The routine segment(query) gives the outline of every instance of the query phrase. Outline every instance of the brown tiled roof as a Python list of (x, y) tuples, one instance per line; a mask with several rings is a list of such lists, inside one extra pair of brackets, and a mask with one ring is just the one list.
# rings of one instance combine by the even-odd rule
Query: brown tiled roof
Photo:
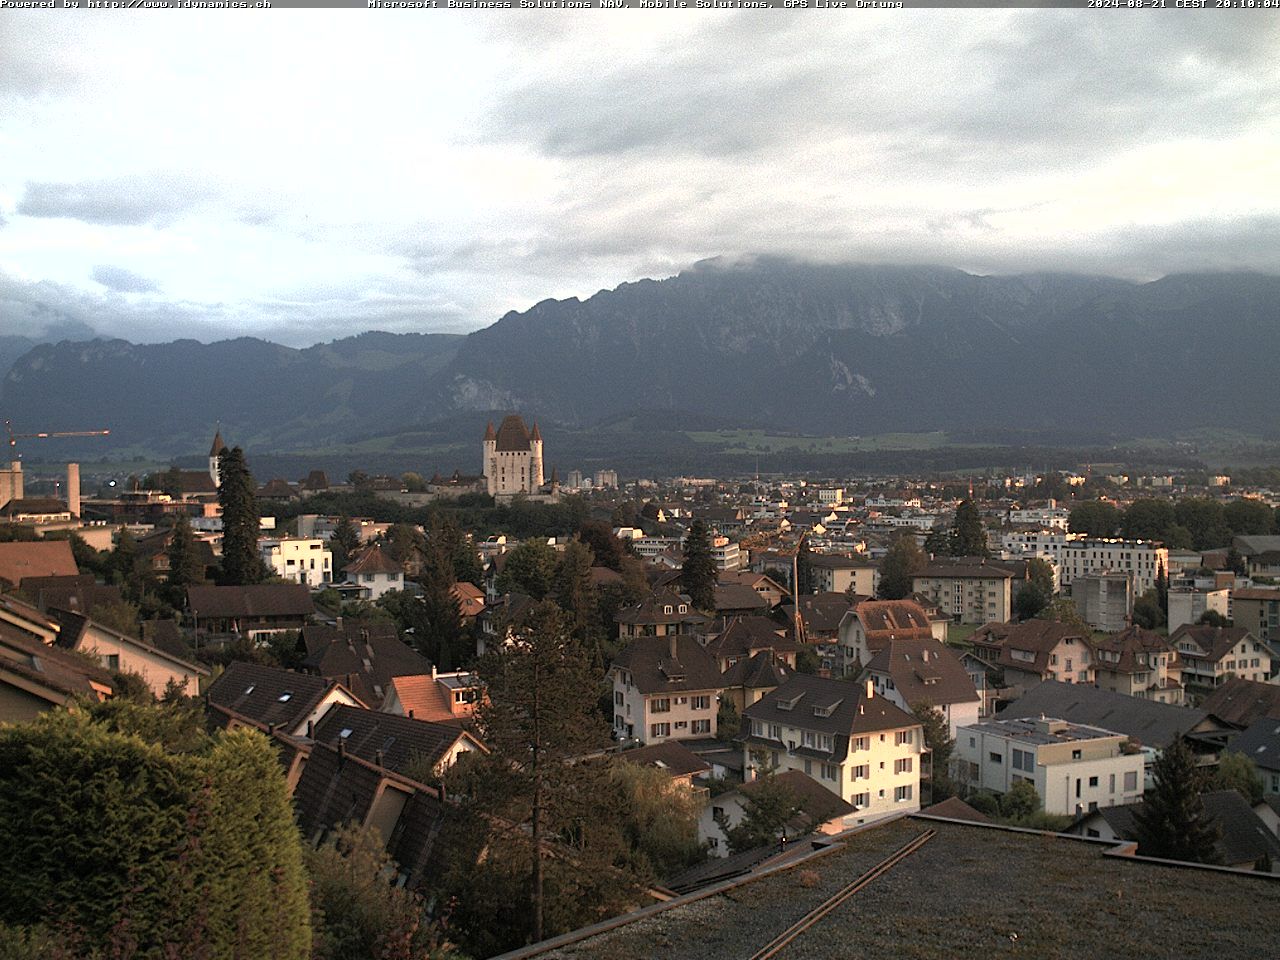
[(531, 437), (521, 417), (513, 414), (505, 417), (500, 424), (496, 436), (496, 452), (523, 452), (531, 450)]
[(794, 652), (800, 650), (800, 645), (784, 635), (785, 629), (766, 617), (748, 616), (730, 620), (723, 629), (705, 644), (706, 650), (719, 660), (747, 657), (761, 650), (770, 649), (779, 652)]
[(990, 818), (957, 797), (951, 797), (924, 809), (920, 812), (924, 814), (977, 823), (991, 823)]
[(389, 770), (406, 775), (409, 768), (420, 759), (434, 768), (461, 737), (468, 737), (478, 743), (474, 737), (455, 724), (443, 724), (355, 707), (340, 705), (329, 710), (316, 725), (313, 740), (336, 748), (341, 742), (348, 753)]
[(68, 649), (78, 649), (82, 639), (91, 629), (108, 634), (120, 642), (151, 653), (178, 664), (182, 667), (203, 676), (208, 676), (210, 671), (207, 667), (196, 662), (190, 655), (182, 656), (155, 646), (137, 636), (123, 633), (79, 613), (55, 608), (49, 612), (61, 627), (56, 643)]
[(49, 702), (59, 702), (70, 696), (86, 695), (99, 700), (115, 688), (107, 670), (94, 665), (85, 658), (58, 647), (50, 646), (4, 621), (0, 621), (0, 672), (8, 671), (21, 677), (25, 683), (37, 685), (49, 691)]
[(43, 540), (30, 542), (20, 541), (0, 543), (0, 580), (16, 586), (28, 577), (65, 576), (75, 576), (79, 573), (69, 542), (65, 540)]
[(142, 637), (144, 641), (174, 656), (189, 659), (193, 658), (194, 654), (186, 640), (179, 623), (174, 619), (142, 620), (141, 625)]
[(25, 515), (34, 516), (63, 513), (69, 512), (66, 502), (57, 498), (45, 497), (13, 499), (4, 506), (4, 514), (17, 517)]
[(667, 741), (660, 743), (624, 751), (616, 755), (619, 761), (662, 769), (673, 777), (696, 775), (711, 770), (711, 765), (677, 741)]
[(739, 687), (750, 690), (769, 689), (779, 686), (792, 675), (792, 670), (770, 650), (763, 650), (746, 659), (740, 660), (723, 673), (721, 682), (724, 687)]
[(301, 630), (301, 643), (308, 652), (304, 667), (322, 676), (342, 681), (363, 701), (374, 707), (381, 706), (393, 677), (431, 674), (432, 663), (399, 639), (393, 624), (348, 624), (340, 629), (324, 625), (309, 624)]
[(767, 599), (751, 587), (745, 584), (730, 582), (716, 582), (714, 589), (714, 602), (716, 611), (727, 610), (750, 610), (767, 611), (771, 605)]
[(744, 711), (744, 717), (768, 724), (778, 724), (833, 735), (835, 742), (831, 757), (834, 762), (841, 762), (848, 753), (848, 739), (852, 735), (918, 726), (921, 722), (882, 696), (867, 696), (865, 684), (795, 673), (783, 684)]
[(208, 472), (199, 470), (181, 470), (176, 473), (180, 494), (216, 494), (217, 486)]
[(318, 705), (334, 684), (325, 678), (295, 672), (276, 667), (234, 660), (209, 688), (206, 695), (211, 706), (225, 708), (256, 723), (264, 729), (270, 725), (279, 726), (290, 732), (297, 728)]
[[(641, 637), (633, 639), (614, 659), (613, 666), (630, 672), (634, 684), (644, 695), (674, 692), (717, 690), (721, 688), (721, 674), (714, 657), (703, 648), (694, 637), (686, 635), (674, 635), (665, 637)], [(671, 657), (671, 645), (675, 643), (676, 657)]]
[(855, 605), (855, 614), (861, 623), (870, 647), (875, 649), (892, 638), (915, 638), (922, 639), (933, 638), (928, 614), (916, 602), (909, 600), (869, 600)]
[(1240, 599), (1247, 600), (1280, 601), (1280, 588), (1247, 588), (1249, 589), (1233, 590), (1231, 595), (1233, 600)]
[(120, 602), (122, 598), (119, 586), (98, 584), (92, 574), (81, 574), (73, 576), (26, 577), (20, 584), (20, 589), (34, 600), (41, 610), (59, 608), (85, 613), (95, 604)]
[[(806, 832), (823, 823), (855, 812), (855, 807), (811, 777), (798, 770), (790, 770), (773, 775), (774, 782), (787, 788), (793, 794), (800, 809), (799, 819), (788, 824), (789, 833)], [(750, 795), (763, 786), (764, 779), (758, 779), (745, 783), (737, 789), (742, 793)]]
[[(451, 689), (431, 674), (397, 676), (390, 680), (387, 690), (388, 700), (393, 689), (405, 716), (412, 713), (415, 718), (438, 723), (445, 722), (457, 723), (462, 719), (454, 714)], [(475, 684), (480, 685), (479, 679), (475, 678)]]
[(1280, 685), (1247, 680), (1233, 676), (1217, 688), (1200, 704), (1200, 709), (1233, 726), (1243, 729), (1248, 727), (1261, 718), (1280, 718)]
[(390, 574), (403, 573), (403, 566), (388, 555), (382, 548), (380, 544), (375, 543), (363, 551), (350, 563), (343, 568), (345, 572), (355, 574)]
[(241, 586), (196, 585), (187, 587), (188, 609), (197, 612), (200, 618), (305, 617), (314, 613), (315, 609), (308, 588), (302, 584), (270, 583)]
[[(1147, 672), (1153, 669), (1152, 665), (1139, 663), (1138, 654), (1173, 654), (1176, 662), (1176, 651), (1170, 639), (1137, 625), (1131, 625), (1118, 633), (1091, 640), (1095, 655), (1095, 667), (1109, 672), (1130, 674), (1140, 672)], [(1115, 661), (1105, 658), (1117, 655), (1119, 659)]]
[(451, 589), (452, 595), (458, 600), (461, 614), (465, 618), (472, 618), (479, 615), (485, 607), (485, 593), (473, 584), (468, 582), (455, 582)]
[[(798, 600), (803, 627), (806, 636), (835, 636), (842, 618), (856, 602), (845, 592), (822, 592), (817, 594), (801, 595)], [(795, 604), (786, 604), (782, 606), (790, 622), (794, 621)], [(865, 602), (871, 598), (859, 598)]]
[(829, 569), (861, 569), (875, 567), (875, 563), (866, 559), (858, 559), (840, 555), (810, 553), (808, 560), (811, 566)]
[(1169, 639), (1171, 644), (1176, 644), (1183, 639), (1189, 639), (1207, 653), (1205, 659), (1215, 663), (1221, 660), (1242, 640), (1250, 634), (1246, 627), (1216, 627), (1208, 625), (1198, 625), (1184, 624), (1176, 630)]
[(926, 701), (934, 706), (981, 701), (971, 677), (952, 651), (934, 639), (897, 639), (889, 641), (869, 662), (868, 671), (888, 675), (906, 703), (912, 705)]
[(598, 587), (607, 584), (621, 582), (622, 580), (621, 574), (611, 568), (600, 566), (592, 566), (589, 571), (589, 576), (593, 585)]
[[(615, 616), (615, 621), (622, 624), (641, 625), (673, 624), (702, 622), (706, 619), (695, 611), (688, 597), (676, 593), (668, 589), (661, 589), (634, 606), (620, 609)], [(667, 606), (671, 606), (671, 613), (664, 612)], [(680, 612), (680, 605), (685, 605), (685, 612)]]
[[(1050, 653), (1065, 639), (1077, 639), (1089, 645), (1092, 631), (1071, 624), (1035, 619), (1015, 623), (989, 623), (978, 629), (971, 637), (971, 641), (979, 651), (987, 651), (991, 661), (1026, 672), (1043, 672), (1048, 669)], [(1014, 660), (1009, 653), (1013, 648), (1035, 654), (1034, 661)]]
[(954, 579), (959, 578), (1014, 579), (1015, 573), (994, 562), (974, 563), (958, 563), (948, 560), (931, 563), (914, 575), (915, 579), (926, 578)]

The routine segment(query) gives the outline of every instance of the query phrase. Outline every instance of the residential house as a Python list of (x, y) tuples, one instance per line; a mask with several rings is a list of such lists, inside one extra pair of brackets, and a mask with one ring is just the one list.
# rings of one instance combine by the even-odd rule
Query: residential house
[(404, 566), (385, 552), (381, 544), (376, 542), (360, 552), (343, 570), (345, 582), (360, 586), (362, 600), (376, 601), (386, 594), (404, 589)]
[(1169, 638), (1133, 624), (1117, 633), (1093, 639), (1093, 667), (1096, 686), (1132, 696), (1178, 705), (1184, 702), (1181, 661), (1176, 646)]
[(714, 589), (715, 614), (720, 617), (751, 616), (767, 614), (771, 608), (766, 597), (746, 584), (731, 581), (727, 582), (721, 581), (715, 584)]
[[(855, 806), (812, 778), (795, 769), (775, 774), (774, 781), (789, 790), (799, 810), (779, 831), (779, 838), (790, 842), (812, 834), (829, 835), (840, 833), (864, 820)], [(707, 845), (710, 856), (720, 858), (730, 855), (725, 829), (739, 825), (745, 817), (752, 796), (762, 788), (763, 780), (756, 779), (710, 799), (698, 818), (698, 839)]]
[(487, 599), (485, 607), (476, 620), (480, 630), (476, 633), (477, 656), (483, 656), (490, 645), (498, 643), (500, 635), (503, 645), (510, 644), (515, 633), (534, 608), (537, 602), (530, 596), (516, 591), (504, 594), (491, 596)]
[(794, 602), (784, 603), (781, 608), (788, 625), (795, 626), (797, 606), (799, 615), (800, 638), (802, 642), (820, 647), (827, 646), (835, 648), (838, 641), (840, 625), (845, 615), (855, 604), (872, 598), (844, 593), (823, 592), (821, 593), (800, 595)]
[(276, 577), (313, 588), (319, 588), (327, 584), (333, 579), (332, 554), (326, 541), (318, 538), (277, 537), (259, 539), (258, 548), (263, 561)]
[(1254, 765), (1262, 779), (1265, 794), (1280, 795), (1280, 718), (1262, 717), (1230, 740), (1230, 749), (1247, 757)]
[(215, 725), (225, 728), (249, 727), (273, 733), (279, 731), (289, 736), (310, 737), (314, 727), (333, 707), (341, 705), (363, 707), (363, 703), (341, 683), (329, 679), (244, 661), (232, 661), (225, 670), (210, 686), (206, 694), (207, 711)]
[(199, 695), (201, 679), (211, 676), (209, 668), (104, 625), (81, 614), (58, 610), (52, 612), (61, 627), (56, 641), (59, 646), (95, 657), (108, 670), (135, 674), (143, 678), (154, 695), (162, 698), (173, 688), (187, 696)]
[(91, 573), (71, 576), (27, 577), (21, 582), (20, 589), (23, 594), (31, 598), (39, 609), (46, 612), (55, 608), (81, 613), (90, 613), (95, 605), (110, 605), (124, 602), (119, 586), (98, 584)]
[(687, 635), (692, 633), (694, 628), (708, 622), (706, 617), (694, 609), (689, 597), (664, 588), (634, 606), (622, 608), (614, 617), (619, 626), (619, 638), (624, 641), (640, 637), (663, 637), (673, 634)]
[(469, 720), (486, 697), (484, 686), (478, 675), (468, 671), (439, 673), (433, 665), (430, 674), (397, 676), (390, 680), (381, 709), (386, 712), (438, 723), (460, 723)]
[(878, 695), (886, 698), (905, 711), (914, 713), (917, 706), (926, 704), (941, 711), (947, 722), (952, 738), (956, 735), (957, 728), (979, 722), (983, 703), (969, 674), (952, 651), (934, 639), (924, 639), (892, 639), (873, 656), (863, 671), (861, 679), (872, 679)]
[[(1280, 841), (1257, 814), (1246, 799), (1234, 789), (1203, 792), (1200, 796), (1208, 822), (1218, 828), (1219, 837), (1215, 844), (1218, 859), (1221, 865), (1236, 869), (1253, 870), (1260, 861), (1273, 864), (1268, 872), (1280, 872)], [(1111, 841), (1136, 841), (1140, 838), (1136, 817), (1144, 808), (1142, 801), (1120, 806), (1101, 807), (1079, 817), (1066, 831), (1071, 834)]]
[(636, 636), (618, 654), (609, 670), (614, 696), (614, 733), (619, 740), (637, 739), (643, 744), (659, 743), (669, 739), (686, 739), (715, 736), (719, 693), (721, 689), (721, 673), (715, 659), (693, 636), (672, 633), (662, 636)]
[(790, 597), (788, 590), (769, 576), (763, 573), (741, 570), (726, 570), (718, 573), (717, 582), (722, 584), (733, 583), (749, 587), (763, 597), (767, 608), (771, 610)]
[(454, 583), (451, 589), (452, 594), (459, 604), (459, 610), (464, 626), (473, 623), (478, 616), (483, 612), (485, 605), (485, 592), (472, 583), (460, 581)]
[(859, 821), (866, 822), (893, 814), (918, 811), (921, 756), (924, 747), (922, 726), (918, 719), (877, 694), (871, 681), (862, 684), (795, 673), (783, 684), (744, 711), (746, 739), (743, 749), (748, 780), (754, 778), (760, 762), (781, 773), (793, 769), (813, 778), (836, 795), (855, 806)]
[(932, 562), (913, 577), (913, 592), (922, 594), (938, 606), (956, 623), (980, 624), (1012, 619), (1012, 584), (1015, 574), (993, 561), (981, 563), (964, 563), (951, 559)]
[(1234, 728), (1241, 730), (1246, 729), (1262, 718), (1280, 718), (1280, 685), (1249, 680), (1241, 677), (1231, 677), (1226, 679), (1201, 702), (1200, 709)]
[(305, 654), (303, 669), (318, 676), (340, 680), (368, 706), (375, 709), (382, 706), (393, 679), (397, 677), (431, 675), (433, 667), (430, 661), (399, 639), (395, 625), (388, 623), (344, 623), (340, 621), (336, 625), (310, 624), (303, 628), (299, 636), (298, 651)]
[(722, 672), (762, 651), (770, 650), (789, 667), (794, 669), (800, 645), (786, 635), (786, 629), (766, 617), (750, 616), (727, 620), (718, 632), (703, 634), (699, 637), (705, 648), (716, 660), (718, 668)]
[(312, 738), (315, 742), (337, 747), (347, 756), (353, 756), (425, 783), (431, 783), (457, 762), (459, 757), (470, 752), (488, 752), (475, 734), (455, 724), (434, 722), (348, 705), (339, 705), (330, 710), (316, 723)]
[(855, 604), (843, 617), (838, 629), (838, 644), (836, 668), (841, 672), (856, 673), (893, 639), (932, 639), (934, 635), (928, 615), (916, 602), (909, 600), (867, 600)]
[(1280, 588), (1251, 588), (1232, 591), (1230, 595), (1232, 620), (1235, 626), (1244, 628), (1265, 643), (1270, 644), (1274, 642), (1280, 644)]
[(878, 566), (867, 560), (832, 554), (808, 553), (812, 591), (818, 593), (828, 592), (841, 593), (850, 592), (867, 596), (874, 596), (878, 583)]
[(978, 657), (970, 650), (965, 650), (959, 654), (959, 659), (980, 697), (979, 718), (994, 716), (997, 696), (995, 678), (999, 676), (999, 670)]
[(672, 787), (694, 790), (694, 779), (710, 775), (713, 766), (676, 740), (672, 740), (643, 747), (625, 750), (615, 755), (617, 762), (628, 763), (660, 770), (670, 778)]
[(71, 706), (80, 698), (101, 702), (114, 694), (114, 682), (107, 671), (66, 650), (45, 644), (40, 638), (0, 619), (0, 724), (27, 721), (50, 709)]
[(1272, 656), (1270, 648), (1242, 626), (1224, 627), (1185, 624), (1173, 632), (1169, 639), (1181, 658), (1184, 683), (1202, 690), (1217, 688), (1228, 679), (1234, 677), (1261, 682), (1269, 680), (1272, 673)]
[(1000, 670), (1007, 698), (1016, 698), (1027, 688), (1043, 680), (1054, 680), (1059, 682), (1093, 684), (1095, 677), (1092, 662), (1091, 631), (1070, 624), (1036, 619), (1015, 623), (990, 623), (976, 631), (970, 638), (974, 654), (985, 662)]
[(187, 587), (187, 611), (198, 634), (226, 635), (235, 634), (253, 640), (292, 630), (300, 630), (314, 613), (315, 609), (308, 588), (300, 584), (267, 583), (242, 586), (195, 585)]
[(954, 753), (957, 778), (969, 787), (1006, 794), (1018, 781), (1032, 783), (1047, 813), (1073, 815), (1086, 811), (1140, 800), (1144, 787), (1144, 757), (1140, 751), (1128, 745), (1124, 735), (1055, 718), (987, 720), (958, 730)]
[[(768, 649), (757, 652), (748, 658), (739, 660), (723, 672), (721, 680), (722, 690), (721, 699), (732, 704), (740, 717), (745, 709), (782, 684), (793, 674), (793, 669), (772, 650)], [(737, 731), (722, 731), (722, 733), (736, 734)]]
[(1280, 536), (1262, 535), (1236, 536), (1233, 541), (1233, 546), (1245, 559), (1247, 576), (1256, 577), (1280, 578)]

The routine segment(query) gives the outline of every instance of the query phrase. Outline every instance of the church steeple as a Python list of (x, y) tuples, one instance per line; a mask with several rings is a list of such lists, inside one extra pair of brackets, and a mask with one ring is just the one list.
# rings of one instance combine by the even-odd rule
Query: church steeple
[(220, 425), (216, 428), (212, 444), (210, 449), (209, 462), (209, 473), (215, 487), (220, 485), (219, 457), (227, 448), (221, 436)]

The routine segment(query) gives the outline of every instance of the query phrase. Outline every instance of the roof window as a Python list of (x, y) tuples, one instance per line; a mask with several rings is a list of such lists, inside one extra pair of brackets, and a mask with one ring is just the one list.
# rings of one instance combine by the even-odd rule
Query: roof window
[(284, 703), (289, 701), (292, 697), (292, 691), (285, 691), (277, 698), (278, 702)]

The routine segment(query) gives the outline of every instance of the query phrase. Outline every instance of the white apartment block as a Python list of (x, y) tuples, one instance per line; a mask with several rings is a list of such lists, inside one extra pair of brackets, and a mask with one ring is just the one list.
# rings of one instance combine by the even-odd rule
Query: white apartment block
[(1058, 530), (1065, 533), (1069, 528), (1069, 512), (1066, 508), (1058, 507), (1052, 499), (1045, 507), (1011, 510), (1007, 513), (1009, 523), (1017, 525), (1035, 525), (1044, 528)]
[(954, 755), (958, 778), (971, 786), (1004, 794), (1020, 780), (1033, 784), (1046, 812), (1053, 814), (1074, 815), (1098, 808), (1141, 801), (1144, 782), (1144, 757), (1141, 751), (1125, 752), (1125, 736), (1094, 727), (1074, 724), (1061, 719), (990, 720), (958, 730)]
[(1057, 567), (1061, 586), (1068, 588), (1077, 577), (1101, 571), (1130, 574), (1133, 578), (1135, 594), (1139, 595), (1154, 587), (1161, 572), (1168, 573), (1169, 559), (1167, 548), (1155, 541), (1112, 539), (1091, 539), (1081, 535), (1052, 530), (1006, 532), (1001, 539), (1001, 548), (1012, 557), (1024, 558), (1034, 556), (1049, 558)]
[(712, 539), (712, 555), (718, 571), (731, 571), (740, 569), (742, 565), (740, 547), (738, 542), (722, 536), (717, 536)]
[(332, 581), (332, 555), (327, 546), (327, 541), (317, 538), (274, 538), (259, 540), (259, 549), (261, 557), (275, 575), (292, 582), (302, 584), (313, 588), (322, 586)]

